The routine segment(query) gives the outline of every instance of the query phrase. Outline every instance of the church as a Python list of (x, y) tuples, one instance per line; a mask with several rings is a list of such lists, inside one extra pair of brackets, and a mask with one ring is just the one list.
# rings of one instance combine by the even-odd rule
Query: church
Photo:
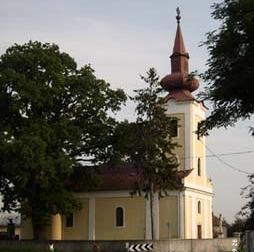
[[(161, 80), (161, 85), (168, 93), (165, 104), (168, 116), (177, 117), (174, 135), (174, 139), (179, 145), (176, 150), (177, 157), (180, 163), (178, 173), (179, 182), (182, 186), (180, 190), (169, 191), (167, 196), (160, 198), (156, 193), (154, 199), (154, 239), (159, 240), (176, 238), (183, 239), (203, 239), (212, 238), (212, 203), (213, 193), (211, 180), (207, 178), (206, 163), (205, 136), (199, 137), (196, 133), (199, 122), (205, 119), (206, 106), (193, 96), (192, 92), (198, 89), (199, 83), (189, 72), (189, 55), (186, 50), (180, 25), (180, 12), (177, 16), (177, 27), (173, 50), (171, 57), (171, 73)], [(150, 209), (150, 201), (143, 196), (135, 196), (131, 197), (130, 192), (133, 188), (138, 175), (133, 167), (126, 165), (120, 169), (114, 168), (105, 170), (102, 175), (102, 183), (96, 191), (75, 193), (83, 204), (83, 209), (68, 216), (54, 215), (51, 220), (51, 224), (48, 228), (48, 239), (55, 240), (148, 240), (152, 238)], [(21, 239), (33, 239), (32, 227), (30, 219), (22, 219), (21, 228)]]

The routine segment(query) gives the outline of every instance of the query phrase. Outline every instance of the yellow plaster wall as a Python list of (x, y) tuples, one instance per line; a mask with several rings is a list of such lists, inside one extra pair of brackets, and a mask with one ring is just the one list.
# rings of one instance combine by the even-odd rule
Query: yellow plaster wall
[(51, 239), (54, 240), (62, 240), (62, 216), (60, 214), (56, 214), (51, 216)]
[(185, 232), (185, 237), (186, 239), (190, 239), (192, 236), (192, 210), (193, 212), (192, 205), (192, 199), (193, 201), (192, 197), (188, 196), (186, 196), (185, 199), (185, 230), (184, 228)]
[[(20, 232), (20, 239), (24, 240), (29, 239), (33, 239), (33, 230), (31, 218), (28, 218), (22, 217), (21, 221)], [(50, 224), (45, 227), (45, 234), (47, 239), (51, 239), (51, 226)]]
[(212, 212), (211, 201), (209, 200), (207, 200), (207, 205), (206, 209), (208, 217), (208, 220), (206, 220), (207, 223), (208, 233), (207, 233), (209, 238), (213, 238), (212, 229)]
[[(198, 159), (198, 157), (200, 157), (201, 165), (201, 176), (196, 175), (196, 181), (195, 181), (197, 185), (206, 185), (207, 177), (206, 179), (204, 167), (205, 167), (205, 157), (204, 159), (205, 153), (205, 144), (203, 143), (204, 137), (200, 137), (200, 139), (199, 140), (196, 136), (195, 139), (195, 146), (196, 152), (194, 162), (195, 165), (194, 168), (197, 175)], [(198, 123), (203, 119), (196, 115), (194, 119), (195, 120), (194, 123), (196, 130), (198, 126)]]
[[(198, 221), (202, 226), (202, 233), (203, 237), (206, 236), (205, 238), (213, 238), (212, 227), (212, 207), (211, 203), (212, 201), (212, 197), (208, 197), (203, 199), (199, 199), (201, 202), (201, 215), (200, 213), (198, 217)], [(206, 233), (205, 231), (206, 228)]]
[(26, 218), (22, 217), (21, 222), (20, 238), (23, 239), (33, 239), (33, 235), (32, 222), (30, 218)]
[(178, 236), (178, 201), (176, 196), (168, 196), (161, 198), (159, 202), (159, 208), (160, 224), (159, 222), (160, 228), (160, 233), (159, 235), (160, 239), (177, 238)]
[(179, 145), (175, 150), (175, 152), (179, 158), (180, 166), (179, 164), (178, 170), (183, 170), (184, 168), (184, 160), (183, 158), (185, 155), (184, 143), (185, 139), (185, 132), (184, 128), (185, 122), (185, 118), (184, 113), (173, 113), (175, 114), (170, 114), (170, 117), (174, 117), (178, 119), (178, 136), (173, 138), (173, 142), (175, 142)]
[[(112, 240), (138, 239), (145, 239), (145, 198), (143, 197), (124, 198), (118, 197), (120, 198), (97, 198), (95, 202), (95, 236), (96, 240), (103, 240), (107, 239)], [(115, 228), (115, 209), (118, 205), (125, 209), (125, 228)]]
[[(199, 193), (193, 193), (195, 194), (186, 196), (185, 201), (185, 238), (188, 239), (193, 238), (197, 238), (197, 225), (201, 225), (202, 229), (202, 238), (212, 238), (212, 209), (211, 205), (212, 197), (208, 196), (203, 195), (205, 194)], [(201, 213), (198, 213), (198, 201), (202, 202), (201, 203)], [(194, 216), (193, 216), (193, 212), (194, 212)], [(193, 222), (194, 220), (194, 224), (193, 226)], [(192, 216), (194, 217), (193, 219)]]
[(62, 221), (63, 230), (62, 235), (64, 240), (88, 240), (88, 221), (89, 215), (88, 217), (89, 211), (89, 203), (88, 199), (85, 199), (81, 200), (83, 207), (81, 210), (73, 214), (73, 227), (66, 227), (66, 219), (64, 215), (63, 218), (63, 223)]
[[(201, 225), (202, 234), (202, 238), (204, 238), (205, 234), (205, 227), (207, 230), (208, 217), (206, 220), (205, 218), (205, 214), (204, 214), (207, 209), (204, 204), (205, 202), (205, 200), (200, 198), (197, 198), (195, 202), (196, 214), (196, 228), (197, 230), (197, 225)], [(201, 213), (198, 213), (197, 208), (198, 210), (198, 201), (202, 202), (201, 203)], [(206, 221), (206, 226), (205, 224)]]

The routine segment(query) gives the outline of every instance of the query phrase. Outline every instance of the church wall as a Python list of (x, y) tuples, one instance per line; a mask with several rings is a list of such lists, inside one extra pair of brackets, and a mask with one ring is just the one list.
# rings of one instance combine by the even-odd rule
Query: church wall
[[(195, 200), (195, 204), (196, 220), (196, 225), (201, 225), (202, 229), (202, 237), (204, 237), (204, 228), (205, 230), (204, 223), (204, 212), (205, 208), (204, 207), (204, 201), (205, 200), (201, 199), (198, 195)], [(202, 212), (198, 213), (198, 202), (202, 203), (201, 204), (201, 211)]]
[(178, 201), (177, 196), (166, 196), (162, 198), (161, 198), (159, 202), (159, 209), (160, 223), (159, 221), (160, 229), (160, 233), (159, 235), (160, 239), (177, 238), (179, 237), (178, 232), (178, 221), (179, 223), (178, 216)]
[[(185, 238), (189, 239), (190, 238), (197, 239), (198, 235), (197, 226), (201, 224), (201, 228), (202, 238), (212, 238), (212, 195), (209, 195), (209, 194), (196, 191), (196, 192), (192, 190), (190, 191), (186, 190), (188, 191), (185, 191), (186, 199), (186, 210), (189, 213), (185, 215), (186, 220), (185, 223), (185, 230), (186, 230), (185, 234)], [(198, 202), (200, 202), (200, 213), (198, 210)]]
[[(20, 232), (20, 239), (26, 240), (33, 239), (33, 231), (32, 222), (31, 218), (28, 218), (22, 217), (21, 221)], [(45, 227), (45, 234), (47, 239), (51, 239), (51, 226), (50, 224)]]
[(54, 240), (62, 240), (62, 216), (60, 214), (56, 214), (51, 216), (51, 239)]
[(66, 227), (66, 217), (64, 216), (62, 217), (63, 221), (63, 229), (62, 236), (64, 240), (88, 240), (88, 220), (89, 216), (88, 214), (89, 206), (88, 199), (80, 199), (82, 203), (83, 207), (81, 210), (73, 214), (73, 227)]
[[(186, 156), (186, 169), (193, 169), (192, 173), (185, 179), (185, 181), (192, 184), (196, 184), (198, 179), (197, 178), (197, 169), (198, 157), (204, 157), (205, 153), (205, 149), (200, 140), (197, 139), (197, 133), (196, 135), (198, 121), (205, 117), (205, 113), (204, 108), (202, 108), (201, 104), (198, 103), (194, 101), (192, 102), (188, 102), (190, 103), (185, 105), (189, 107), (189, 110), (186, 111), (186, 125), (185, 123), (186, 130), (186, 140), (185, 144), (189, 146), (187, 155)], [(201, 158), (201, 167), (203, 167), (204, 169), (205, 158)]]
[(185, 214), (185, 238), (187, 239), (191, 239), (192, 237), (192, 217), (193, 213), (192, 204), (192, 197), (190, 196), (186, 196), (185, 199), (185, 205), (186, 209)]
[(185, 118), (184, 113), (174, 113), (169, 115), (172, 117), (174, 117), (178, 119), (178, 136), (173, 138), (173, 142), (176, 142), (179, 146), (175, 148), (175, 152), (178, 158), (178, 160), (180, 163), (178, 170), (183, 170), (184, 168), (184, 164), (185, 148), (184, 149), (185, 134), (184, 130), (185, 126)]
[(20, 238), (23, 239), (33, 239), (33, 235), (32, 222), (30, 218), (22, 218), (21, 221), (21, 229)]
[[(185, 103), (185, 107), (190, 107), (185, 109), (185, 144), (186, 152), (185, 150), (186, 155), (185, 166), (188, 169), (193, 169), (189, 176), (184, 179), (185, 186), (212, 193), (212, 186), (211, 182), (207, 179), (206, 168), (206, 162), (205, 157), (206, 153), (205, 142), (205, 137), (198, 138), (196, 132), (198, 126), (198, 122), (199, 122), (205, 118), (205, 109), (202, 104), (194, 101), (193, 102)], [(198, 177), (198, 158), (200, 158), (200, 163), (201, 173)]]
[[(211, 182), (207, 179), (206, 173), (205, 160), (206, 151), (205, 146), (205, 137), (198, 138), (195, 132), (197, 130), (198, 122), (205, 118), (205, 109), (202, 104), (195, 101), (189, 101), (177, 102), (174, 100), (169, 100), (167, 103), (167, 112), (169, 115), (176, 116), (181, 115), (184, 119), (180, 119), (179, 123), (183, 132), (179, 132), (179, 140), (181, 143), (182, 147), (178, 148), (177, 153), (180, 157), (185, 157), (180, 159), (181, 163), (180, 169), (194, 169), (184, 180), (184, 185), (192, 191), (184, 192), (184, 201), (180, 206), (184, 209), (182, 217), (185, 219), (180, 222), (185, 224), (181, 228), (181, 238), (197, 238), (198, 234), (197, 225), (201, 225), (203, 238), (212, 238), (212, 219), (211, 214), (212, 186)], [(200, 214), (197, 213), (197, 199), (201, 198), (201, 204), (203, 208)], [(200, 163), (201, 173), (198, 177), (198, 156), (200, 159)]]
[[(201, 185), (206, 185), (207, 180), (206, 176), (205, 159), (205, 153), (206, 155), (205, 146), (205, 138), (201, 136), (199, 140), (196, 134), (195, 141), (195, 160), (194, 158), (195, 163), (194, 170), (195, 168), (196, 180), (196, 184)], [(202, 119), (200, 116), (196, 115), (194, 125), (197, 130), (198, 124)], [(200, 176), (198, 176), (198, 159), (200, 159)]]
[(206, 200), (207, 202), (207, 207), (206, 205), (207, 209), (208, 218), (207, 221), (207, 236), (211, 238), (213, 237), (213, 233), (212, 228), (213, 230), (212, 223), (212, 197), (211, 197)]
[[(97, 198), (95, 201), (95, 240), (103, 240), (107, 239), (110, 240), (141, 239), (145, 239), (145, 210), (146, 206), (144, 197), (129, 197), (127, 198), (123, 197), (115, 198)], [(115, 222), (115, 209), (119, 206), (124, 208), (124, 227), (116, 227)]]

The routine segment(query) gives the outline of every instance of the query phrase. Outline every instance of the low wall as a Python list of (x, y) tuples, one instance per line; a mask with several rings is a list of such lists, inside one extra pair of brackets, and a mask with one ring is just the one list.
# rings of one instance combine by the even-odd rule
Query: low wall
[[(154, 252), (227, 252), (232, 251), (232, 244), (233, 238), (226, 239), (216, 239), (194, 240), (181, 240), (177, 239), (161, 241), (156, 241), (152, 242), (154, 245)], [(76, 252), (80, 251), (85, 252), (127, 252), (126, 247), (126, 241), (54, 241), (53, 243), (56, 252), (61, 251), (72, 252)], [(45, 241), (13, 241), (0, 241), (0, 250), (3, 249), (22, 250), (22, 249), (34, 251), (49, 251), (49, 242)], [(152, 241), (129, 241), (129, 244), (138, 244), (148, 242)]]
[[(59, 251), (74, 252), (82, 251), (83, 252), (91, 251), (92, 252), (116, 252), (126, 251), (125, 246), (125, 242), (117, 241), (53, 241), (54, 246), (54, 250), (57, 252)], [(7, 240), (3, 240), (5, 241), (0, 241), (0, 250), (2, 249), (21, 250), (21, 249), (35, 251), (49, 251), (49, 241), (27, 241), (29, 240), (24, 241), (24, 240), (19, 241)]]
[(240, 241), (234, 238), (227, 238), (225, 239), (205, 239), (199, 240), (195, 239), (191, 240), (176, 240), (160, 241), (154, 242), (154, 247), (156, 252), (227, 252), (231, 252), (234, 247), (232, 246), (233, 240), (237, 240), (238, 242)]

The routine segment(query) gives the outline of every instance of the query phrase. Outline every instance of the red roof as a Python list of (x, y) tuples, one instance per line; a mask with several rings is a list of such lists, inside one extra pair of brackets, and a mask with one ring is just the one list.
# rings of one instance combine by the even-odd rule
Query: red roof
[[(129, 164), (121, 164), (120, 166), (108, 167), (103, 167), (100, 171), (99, 178), (99, 182), (100, 182), (97, 188), (97, 190), (131, 190), (137, 189), (138, 184), (142, 184), (143, 178), (142, 171), (137, 169), (133, 165)], [(185, 178), (186, 177), (190, 174), (192, 170), (182, 170), (177, 172), (177, 179), (179, 180), (179, 184), (181, 184), (181, 179)]]
[(132, 190), (136, 188), (137, 183), (141, 182), (143, 178), (141, 172), (136, 169), (133, 165), (129, 164), (125, 163), (127, 164), (121, 164), (121, 166), (104, 167), (100, 169), (98, 190)]

